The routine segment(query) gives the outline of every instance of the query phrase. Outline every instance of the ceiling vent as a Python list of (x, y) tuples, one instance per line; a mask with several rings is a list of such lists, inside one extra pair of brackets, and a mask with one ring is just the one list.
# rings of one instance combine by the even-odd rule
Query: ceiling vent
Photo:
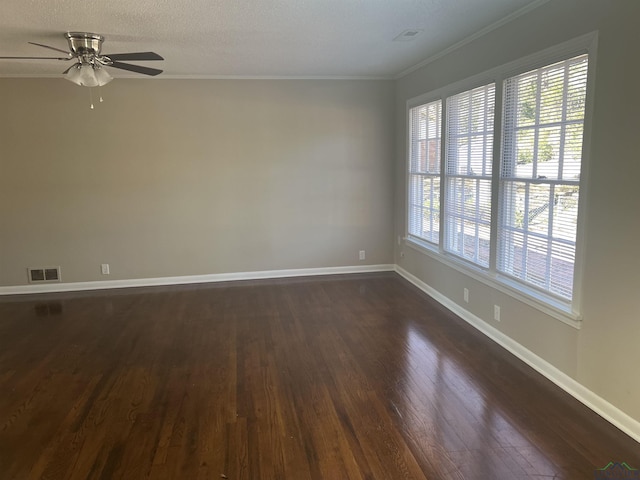
[(393, 41), (397, 41), (404, 42), (412, 41), (420, 35), (423, 31), (424, 30), (416, 29), (410, 29), (403, 31), (403, 32), (393, 39)]
[(54, 267), (48, 267), (28, 268), (28, 279), (30, 283), (43, 283), (60, 282), (61, 278), (60, 271), (60, 266)]

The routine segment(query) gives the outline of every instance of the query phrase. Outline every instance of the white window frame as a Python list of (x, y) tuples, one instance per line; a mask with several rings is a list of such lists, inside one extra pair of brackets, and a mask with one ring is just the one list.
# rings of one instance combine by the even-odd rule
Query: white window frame
[[(563, 188), (577, 189), (579, 199), (580, 180), (570, 175), (576, 171), (570, 160), (570, 142), (566, 139), (572, 126), (579, 126), (581, 137), (579, 159), (582, 166), (584, 111), (582, 117), (575, 119), (567, 118), (568, 111), (567, 100), (570, 84), (569, 70), (571, 65), (578, 65), (586, 55), (578, 55), (542, 68), (527, 72), (522, 76), (511, 77), (503, 83), (505, 96), (508, 89), (512, 89), (512, 101), (508, 106), (505, 100), (503, 112), (503, 139), (498, 226), (498, 243), (497, 270), (504, 275), (513, 275), (513, 279), (566, 301), (568, 292), (572, 297), (574, 281), (574, 268), (570, 279), (563, 279), (559, 265), (565, 260), (560, 260), (561, 251), (570, 252), (575, 248), (576, 241), (571, 238), (569, 226), (561, 217), (562, 206), (561, 192)], [(560, 116), (551, 120), (543, 120), (543, 80), (545, 73), (552, 71), (559, 72), (563, 77), (555, 76), (553, 80), (562, 82), (562, 109), (552, 111)], [(525, 82), (534, 80), (536, 84), (535, 96), (525, 96), (526, 100), (535, 102), (535, 116), (525, 124), (517, 125), (520, 100), (514, 91), (523, 77)], [(516, 136), (524, 132), (528, 133), (531, 151), (531, 168), (523, 167), (520, 173), (516, 156)], [(544, 132), (556, 134), (558, 164), (551, 163), (545, 170), (546, 164), (536, 152), (545, 143)], [(542, 219), (539, 228), (529, 215), (523, 216), (519, 225), (516, 219), (517, 188), (524, 190), (523, 200), (525, 211), (530, 212), (529, 205), (538, 203), (536, 210)], [(546, 252), (543, 265), (540, 261), (530, 261), (533, 250), (527, 248), (528, 242), (539, 243)], [(555, 228), (556, 224), (564, 227), (564, 238)], [(567, 285), (570, 280), (570, 290), (563, 292)], [(587, 62), (585, 73), (589, 74)], [(547, 174), (539, 176), (540, 171)], [(536, 190), (544, 195), (535, 194)], [(521, 251), (518, 259), (518, 247)]]
[[(488, 268), (479, 267), (445, 251), (443, 247), (445, 230), (444, 216), (441, 212), (440, 241), (436, 246), (408, 233), (409, 167), (405, 167), (407, 194), (405, 200), (405, 233), (404, 244), (439, 261), (448, 266), (533, 307), (548, 315), (576, 328), (581, 327), (582, 284), (585, 237), (585, 215), (588, 192), (589, 158), (595, 84), (597, 32), (593, 32), (466, 79), (419, 96), (407, 101), (407, 143), (409, 139), (409, 110), (416, 106), (438, 100), (443, 101), (442, 120), (445, 125), (447, 120), (446, 99), (451, 96), (492, 82), (496, 84), (493, 154), (491, 244), (490, 264)], [(570, 302), (524, 284), (498, 272), (496, 266), (498, 213), (503, 112), (503, 86), (505, 79), (558, 62), (581, 54), (589, 54), (585, 108), (577, 229), (576, 251), (574, 267), (573, 297)], [(444, 163), (441, 163), (441, 209), (446, 199), (444, 176)], [(442, 137), (441, 153), (446, 151), (445, 136)]]
[[(411, 224), (416, 222), (420, 225), (419, 230), (424, 233), (423, 223), (424, 219), (424, 207), (421, 207), (422, 213), (416, 220), (416, 196), (423, 198), (425, 192), (419, 183), (430, 178), (433, 188), (433, 181), (437, 179), (438, 189), (437, 205), (438, 203), (437, 216), (440, 217), (441, 189), (441, 183), (442, 154), (440, 150), (442, 145), (443, 127), (442, 117), (443, 105), (440, 99), (415, 106), (409, 109), (409, 127), (410, 131), (409, 146), (409, 174), (408, 185), (409, 193), (408, 213), (409, 219), (407, 227), (408, 233), (423, 241), (435, 245), (439, 245), (439, 230), (441, 223), (438, 219), (438, 238), (433, 239), (433, 234), (428, 238), (412, 230)], [(437, 110), (435, 130), (435, 136), (429, 136), (429, 122), (425, 123), (425, 138), (415, 138), (421, 135), (413, 135), (422, 129), (414, 124), (415, 117), (412, 112), (416, 109), (426, 108), (428, 110), (434, 106)], [(437, 160), (439, 164), (436, 169), (427, 168), (416, 168), (416, 163), (420, 160), (425, 160), (428, 164), (431, 159), (429, 152), (432, 141), (437, 141)], [(428, 210), (429, 222), (433, 227), (435, 209), (430, 205)], [(421, 141), (425, 142), (427, 148), (426, 157), (422, 157)], [(435, 196), (431, 189), (429, 195), (431, 204), (434, 202)], [(414, 182), (418, 183), (414, 190)]]
[[(485, 267), (479, 257), (480, 245), (480, 227), (483, 223), (490, 228), (491, 222), (482, 221), (479, 202), (481, 195), (481, 184), (487, 185), (489, 192), (489, 208), (492, 208), (491, 190), (492, 186), (492, 151), (487, 152), (486, 137), (491, 136), (491, 143), (488, 147), (493, 149), (494, 137), (493, 132), (495, 115), (489, 120), (485, 106), (482, 131), (473, 133), (471, 125), (473, 107), (469, 105), (469, 115), (466, 133), (462, 133), (452, 115), (447, 116), (445, 143), (447, 147), (444, 158), (444, 173), (445, 183), (443, 187), (444, 195), (444, 239), (443, 248), (449, 253), (480, 267)], [(446, 108), (447, 114), (458, 109), (456, 97), (467, 97), (471, 105), (474, 93), (482, 90), (487, 97), (490, 86), (494, 97), (496, 86), (493, 82), (447, 97)], [(483, 137), (483, 155), (481, 171), (477, 172), (470, 171), (471, 154), (471, 140), (476, 137)], [(466, 213), (464, 202), (459, 202), (458, 194), (465, 195), (464, 189), (452, 188), (452, 186), (461, 183), (475, 183), (474, 191), (475, 207), (470, 214)], [(460, 162), (459, 153), (456, 147), (457, 141), (465, 138), (468, 143), (467, 168), (462, 174), (458, 167)], [(465, 253), (467, 241), (464, 227), (467, 222), (473, 224), (473, 258), (469, 258)], [(487, 123), (491, 124), (491, 132), (486, 129)], [(461, 208), (457, 213), (454, 208), (457, 204)], [(487, 175), (487, 162), (489, 171)]]

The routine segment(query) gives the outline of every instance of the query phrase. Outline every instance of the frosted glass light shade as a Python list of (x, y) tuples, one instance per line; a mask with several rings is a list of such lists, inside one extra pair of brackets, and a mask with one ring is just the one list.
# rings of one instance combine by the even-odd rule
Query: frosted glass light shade
[(102, 86), (107, 84), (108, 83), (113, 80), (113, 77), (108, 73), (106, 69), (102, 68), (98, 68), (94, 67), (94, 73), (98, 83), (98, 86)]
[(81, 69), (81, 65), (78, 63), (71, 67), (65, 75), (65, 78), (73, 83), (77, 84), (78, 85), (82, 85), (80, 82)]
[(89, 63), (78, 63), (69, 70), (65, 76), (66, 79), (80, 86), (93, 87), (105, 85), (113, 79), (109, 73), (105, 69), (95, 67)]

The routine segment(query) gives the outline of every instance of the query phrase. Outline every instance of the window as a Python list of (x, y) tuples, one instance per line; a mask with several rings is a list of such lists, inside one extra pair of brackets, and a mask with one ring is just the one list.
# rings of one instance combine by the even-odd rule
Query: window
[(500, 178), (501, 182), (498, 231), (497, 270), (530, 285), (569, 300), (572, 298), (576, 242), (579, 187), (581, 167), (588, 59), (586, 54), (507, 79), (504, 84), (504, 133)]
[[(574, 292), (578, 233), (578, 218), (589, 61), (586, 45), (594, 37), (586, 36), (550, 51), (498, 68), (478, 77), (433, 92), (409, 105), (408, 240), (454, 266), (563, 320), (578, 318)], [(500, 148), (494, 148), (494, 124), (500, 126)], [(544, 65), (545, 55), (552, 55), (555, 60)], [(484, 86), (466, 90), (464, 83)], [(526, 63), (545, 66), (531, 70)], [(502, 95), (495, 95), (499, 84)]]
[(409, 187), (410, 192), (409, 207), (409, 233), (421, 239), (434, 244), (439, 244), (440, 218), (440, 204), (441, 124), (442, 102), (436, 101), (431, 103), (412, 108), (410, 112), (410, 129), (411, 133), (410, 148)]
[(447, 251), (483, 267), (489, 267), (491, 215), (491, 194), (495, 89), (495, 83), (452, 96), (447, 99), (447, 129), (445, 183), (446, 198), (445, 207), (445, 243), (444, 247)]

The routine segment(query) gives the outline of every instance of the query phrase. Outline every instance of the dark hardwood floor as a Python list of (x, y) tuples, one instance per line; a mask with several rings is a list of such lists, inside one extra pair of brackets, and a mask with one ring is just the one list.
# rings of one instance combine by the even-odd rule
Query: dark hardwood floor
[(593, 479), (595, 469), (620, 460), (640, 469), (640, 446), (392, 272), (377, 274), (0, 298), (0, 479), (330, 479)]

